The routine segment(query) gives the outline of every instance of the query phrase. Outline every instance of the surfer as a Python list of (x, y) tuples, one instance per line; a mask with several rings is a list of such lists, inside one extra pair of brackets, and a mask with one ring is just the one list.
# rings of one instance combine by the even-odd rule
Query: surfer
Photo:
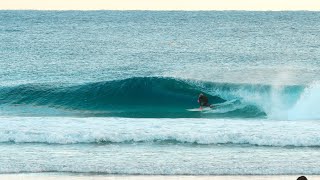
[(207, 97), (202, 93), (201, 92), (198, 98), (198, 102), (200, 105), (200, 109), (202, 109), (202, 107), (212, 107), (212, 105), (210, 105)]

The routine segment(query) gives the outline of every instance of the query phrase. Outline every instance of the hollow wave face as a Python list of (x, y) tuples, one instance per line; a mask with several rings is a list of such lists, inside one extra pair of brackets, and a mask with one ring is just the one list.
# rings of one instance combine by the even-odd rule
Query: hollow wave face
[[(317, 107), (311, 103), (316, 101), (319, 88), (318, 84), (307, 86), (277, 86), (258, 84), (244, 84), (222, 83), (209, 82), (158, 77), (137, 77), (128, 79), (73, 85), (33, 84), (22, 85), (11, 87), (1, 87), (0, 100), (2, 110), (9, 106), (18, 111), (29, 108), (31, 113), (37, 114), (36, 109), (44, 107), (66, 111), (74, 115), (95, 116), (134, 117), (170, 117), (175, 118), (179, 117), (188, 118), (222, 118), (226, 117), (235, 118), (240, 117), (244, 118), (261, 117), (267, 117), (275, 119), (302, 119), (319, 118), (317, 111), (312, 115), (306, 111), (311, 107)], [(199, 107), (196, 99), (201, 92), (206, 94), (214, 108), (203, 112), (191, 112), (186, 110)]]

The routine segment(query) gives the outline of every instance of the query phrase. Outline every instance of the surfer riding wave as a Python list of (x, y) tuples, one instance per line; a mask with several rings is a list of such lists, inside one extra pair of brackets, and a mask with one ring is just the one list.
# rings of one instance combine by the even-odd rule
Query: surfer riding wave
[(200, 109), (202, 109), (204, 107), (208, 107), (213, 108), (213, 105), (210, 104), (207, 96), (206, 96), (202, 93), (201, 92), (198, 98), (198, 102), (200, 105)]

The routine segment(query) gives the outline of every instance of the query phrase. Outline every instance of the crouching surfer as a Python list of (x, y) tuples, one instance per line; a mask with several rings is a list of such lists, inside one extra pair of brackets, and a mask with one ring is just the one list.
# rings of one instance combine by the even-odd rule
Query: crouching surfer
[(198, 98), (198, 102), (200, 105), (200, 107), (201, 111), (203, 107), (208, 107), (213, 108), (213, 105), (210, 105), (209, 102), (208, 97), (207, 97), (202, 93), (201, 92)]

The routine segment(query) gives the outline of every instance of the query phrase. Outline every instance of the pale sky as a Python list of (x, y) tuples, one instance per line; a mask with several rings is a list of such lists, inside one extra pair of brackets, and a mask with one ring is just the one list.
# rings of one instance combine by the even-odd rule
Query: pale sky
[(282, 10), (299, 10), (320, 11), (320, 0), (0, 0), (0, 9), (22, 9), (45, 10), (271, 10), (275, 11)]

